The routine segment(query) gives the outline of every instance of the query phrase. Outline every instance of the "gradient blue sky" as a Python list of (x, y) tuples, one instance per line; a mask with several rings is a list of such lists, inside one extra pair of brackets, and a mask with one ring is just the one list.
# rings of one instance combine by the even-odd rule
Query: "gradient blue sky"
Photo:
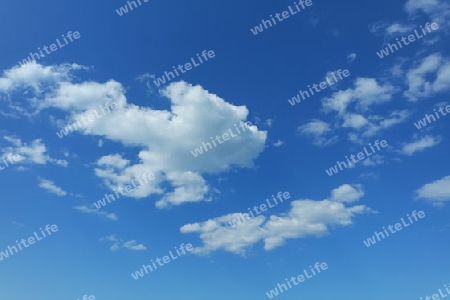
[[(449, 3), (443, 0), (361, 1), (313, 0), (313, 6), (254, 36), (250, 30), (272, 14), (285, 10), (294, 1), (150, 1), (120, 17), (115, 11), (126, 1), (25, 1), (5, 3), (0, 13), (1, 58), (0, 93), (0, 157), (18, 152), (24, 159), (0, 172), (2, 195), (0, 252), (48, 224), (57, 224), (59, 231), (1, 262), (0, 299), (76, 299), (89, 294), (107, 300), (130, 299), (267, 299), (266, 292), (316, 262), (326, 262), (330, 268), (321, 274), (280, 295), (277, 299), (385, 299), (408, 300), (430, 295), (450, 282), (448, 271), (449, 236), (448, 203), (450, 196), (448, 115), (419, 130), (413, 124), (437, 108), (450, 105)], [(104, 103), (105, 96), (120, 104), (116, 111), (61, 139), (54, 133), (90, 109)], [(155, 172), (156, 179), (139, 191), (97, 210), (91, 204), (143, 172)], [(291, 198), (235, 229), (227, 227), (227, 221), (280, 191), (290, 193)], [(324, 171), (376, 140), (387, 140), (389, 147), (353, 167), (329, 177)], [(151, 81), (176, 65), (185, 63), (204, 50), (213, 50), (217, 56), (158, 89)], [(195, 251), (135, 281), (130, 275), (152, 259), (163, 256), (182, 243), (193, 243)], [(241, 121), (251, 121), (253, 129), (194, 159), (190, 151)], [(415, 210), (423, 210), (427, 217), (367, 249), (362, 241)], [(292, 107), (287, 101), (308, 86), (323, 81), (327, 73), (348, 68), (351, 76)], [(440, 29), (381, 60), (376, 52), (429, 22), (438, 22)], [(18, 62), (70, 31), (79, 31), (81, 38), (33, 63), (19, 66)], [(103, 240), (113, 235), (118, 243)]]

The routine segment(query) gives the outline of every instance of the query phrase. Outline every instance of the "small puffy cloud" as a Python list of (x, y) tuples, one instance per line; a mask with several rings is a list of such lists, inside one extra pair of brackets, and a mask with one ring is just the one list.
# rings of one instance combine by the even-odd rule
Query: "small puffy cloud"
[(313, 139), (313, 143), (317, 146), (328, 146), (334, 144), (338, 139), (336, 135), (332, 135), (332, 131), (330, 125), (323, 121), (317, 119), (313, 119), (313, 120), (306, 124), (299, 126), (297, 130), (302, 135)]
[(431, 183), (426, 184), (416, 191), (417, 198), (422, 199), (436, 206), (443, 206), (446, 201), (450, 201), (450, 175), (442, 178)]
[(142, 250), (147, 250), (147, 247), (142, 244), (138, 244), (136, 240), (123, 241), (123, 240), (118, 238), (114, 235), (110, 235), (99, 239), (99, 241), (105, 241), (113, 243), (110, 247), (110, 250), (113, 251), (119, 250), (121, 248), (137, 251)]
[(66, 196), (67, 194), (68, 193), (61, 188), (55, 185), (54, 182), (51, 181), (46, 179), (40, 178), (39, 179), (39, 187), (46, 190), (50, 193), (54, 194), (58, 196)]
[(344, 185), (332, 190), (330, 198), (331, 201), (340, 202), (346, 202), (351, 203), (357, 201), (362, 197), (364, 196), (364, 191), (363, 193), (362, 185), (357, 184), (357, 185), (344, 184)]
[(329, 229), (348, 226), (353, 224), (354, 217), (359, 214), (375, 212), (364, 205), (346, 206), (346, 204), (356, 201), (364, 195), (361, 185), (344, 185), (332, 191), (331, 199), (317, 201), (306, 199), (292, 201), (290, 211), (277, 215), (272, 215), (268, 217), (261, 215), (253, 217), (237, 226), (232, 227), (233, 221), (241, 217), (240, 213), (229, 214), (202, 222), (187, 224), (180, 228), (181, 233), (187, 234), (192, 233), (197, 233), (202, 241), (204, 246), (194, 248), (193, 253), (198, 254), (207, 254), (213, 251), (222, 250), (242, 255), (246, 253), (251, 246), (263, 240), (265, 250), (271, 250), (284, 244), (287, 239), (298, 239), (312, 236), (323, 237), (329, 234)]
[(91, 208), (85, 205), (81, 205), (83, 206), (77, 206), (72, 208), (86, 214), (93, 214), (101, 216), (111, 220), (116, 221), (118, 220), (118, 216), (116, 214), (112, 213), (108, 213), (102, 210), (101, 212), (100, 210), (95, 208)]
[(279, 140), (277, 142), (273, 143), (274, 148), (275, 147), (279, 147), (283, 145), (285, 143), (283, 141)]
[(363, 116), (359, 114), (345, 114), (344, 119), (343, 127), (348, 127), (356, 129), (359, 129), (367, 125), (368, 124), (368, 120)]
[(437, 145), (441, 142), (442, 138), (439, 136), (434, 137), (429, 135), (428, 135), (416, 140), (412, 142), (404, 144), (402, 148), (401, 153), (405, 155), (411, 156), (415, 153), (424, 151), (427, 148), (433, 147)]
[(131, 250), (146, 250), (147, 248), (142, 244), (137, 244), (137, 241), (135, 240), (129, 240), (131, 241), (124, 242), (122, 245), (123, 248)]

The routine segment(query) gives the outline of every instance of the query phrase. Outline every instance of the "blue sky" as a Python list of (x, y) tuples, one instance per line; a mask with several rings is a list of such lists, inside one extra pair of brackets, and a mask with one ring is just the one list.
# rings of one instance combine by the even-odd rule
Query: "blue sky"
[[(448, 212), (450, 193), (448, 115), (430, 122), (422, 118), (450, 105), (449, 3), (443, 0), (363, 1), (313, 1), (312, 5), (256, 35), (250, 30), (274, 14), (288, 10), (294, 1), (148, 1), (121, 16), (116, 12), (126, 1), (31, 2), (7, 2), (0, 13), (3, 56), (0, 60), (0, 158), (2, 193), (0, 252), (54, 223), (59, 231), (0, 261), (3, 280), (0, 291), (1, 299), (80, 299), (85, 295), (94, 295), (98, 299), (267, 299), (266, 292), (318, 262), (326, 262), (329, 269), (276, 297), (280, 299), (318, 298), (417, 299), (433, 294), (449, 282), (447, 257), (450, 250)], [(161, 258), (183, 243), (191, 243), (195, 250), (136, 280), (130, 275), (157, 257)], [(290, 198), (233, 229), (227, 223), (279, 192), (289, 192)], [(188, 63), (204, 50), (216, 53), (213, 58), (157, 88), (153, 81), (175, 66)], [(414, 211), (425, 211), (426, 217), (367, 248), (363, 242), (388, 225), (394, 225)], [(350, 76), (292, 106), (288, 100), (339, 70), (349, 70)], [(420, 39), (380, 59), (377, 52), (430, 22), (440, 27)], [(330, 176), (325, 171), (377, 141), (387, 140), (388, 146), (361, 161)], [(249, 129), (195, 158), (191, 151), (243, 121), (252, 123)], [(155, 178), (117, 200), (98, 209), (92, 204), (144, 174), (154, 173)], [(79, 32), (80, 37), (40, 59), (19, 65), (31, 53), (50, 45), (70, 32)], [(110, 102), (116, 106), (59, 139), (56, 133)], [(18, 154), (21, 160), (8, 163), (8, 156)]]

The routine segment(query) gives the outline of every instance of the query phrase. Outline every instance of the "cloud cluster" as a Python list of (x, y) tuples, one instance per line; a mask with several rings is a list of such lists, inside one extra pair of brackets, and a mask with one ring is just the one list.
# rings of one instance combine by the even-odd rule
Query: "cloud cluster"
[(39, 139), (33, 140), (30, 144), (22, 142), (21, 138), (17, 138), (10, 136), (4, 136), (4, 139), (12, 145), (7, 147), (0, 148), (0, 152), (3, 156), (19, 154), (22, 159), (14, 164), (41, 164), (54, 163), (66, 167), (68, 166), (68, 161), (54, 158), (50, 157), (47, 153), (47, 149), (44, 143)]
[(364, 205), (349, 206), (345, 205), (358, 201), (364, 194), (361, 185), (353, 185), (345, 184), (331, 191), (331, 198), (320, 201), (305, 199), (292, 201), (290, 210), (286, 213), (266, 217), (262, 215), (257, 216), (233, 228), (226, 224), (232, 220), (240, 217), (240, 213), (229, 214), (203, 222), (187, 224), (180, 228), (181, 233), (198, 233), (204, 246), (194, 248), (193, 253), (200, 254), (207, 254), (213, 251), (222, 250), (238, 254), (245, 254), (250, 246), (263, 241), (265, 250), (271, 250), (284, 244), (287, 239), (297, 239), (311, 236), (322, 237), (329, 234), (329, 229), (339, 226), (348, 226), (353, 224), (354, 215), (375, 212)]
[(35, 62), (31, 62), (4, 72), (3, 76), (0, 80), (0, 93), (7, 94), (18, 91), (27, 90), (26, 96), (34, 110), (57, 109), (66, 114), (65, 123), (74, 122), (100, 105), (113, 101), (117, 104), (117, 109), (80, 129), (79, 134), (92, 135), (116, 142), (128, 147), (137, 147), (139, 152), (133, 162), (125, 160), (120, 154), (112, 153), (98, 160), (95, 174), (102, 179), (109, 188), (115, 188), (146, 172), (154, 173), (157, 179), (128, 195), (132, 197), (145, 197), (151, 195), (163, 195), (157, 202), (157, 207), (161, 208), (188, 202), (207, 201), (211, 199), (211, 188), (203, 177), (203, 175), (227, 171), (234, 167), (249, 168), (265, 147), (267, 132), (258, 130), (253, 124), (250, 129), (227, 142), (197, 158), (193, 158), (190, 151), (209, 141), (217, 135), (221, 135), (236, 124), (247, 121), (249, 110), (244, 106), (236, 106), (215, 95), (210, 93), (200, 86), (193, 86), (185, 82), (174, 82), (159, 92), (170, 101), (170, 110), (158, 110), (129, 103), (125, 95), (126, 91), (120, 83), (112, 80), (103, 83), (97, 82), (79, 82), (74, 79), (73, 71), (86, 68), (78, 65), (43, 66)]
[[(419, 63), (408, 71), (407, 76), (408, 90), (403, 93), (410, 101), (416, 101), (422, 98), (426, 98), (442, 92), (450, 90), (450, 59), (444, 58), (439, 52), (426, 57)], [(429, 78), (435, 78), (434, 81), (430, 81)]]
[[(428, 98), (450, 90), (450, 60), (439, 53), (435, 53), (413, 60), (408, 70), (404, 63), (396, 65), (397, 71), (405, 75), (405, 87), (400, 86), (396, 87), (385, 78), (378, 80), (374, 78), (356, 78), (351, 88), (334, 92), (328, 97), (322, 98), (322, 108), (325, 113), (335, 113), (334, 121), (328, 122), (318, 119), (313, 119), (297, 128), (302, 135), (312, 138), (315, 145), (320, 146), (330, 146), (339, 139), (338, 130), (347, 132), (348, 140), (357, 144), (367, 144), (369, 140), (387, 130), (408, 120), (412, 116), (412, 111), (405, 109), (391, 111), (384, 115), (373, 112), (379, 107), (402, 95), (409, 101), (415, 101)], [(403, 147), (399, 152), (407, 155), (411, 155), (424, 149), (438, 145), (441, 139), (437, 137), (426, 136), (421, 138), (414, 137), (414, 142), (403, 142)], [(375, 165), (385, 163), (379, 156), (377, 162), (373, 159), (365, 162), (364, 166)]]

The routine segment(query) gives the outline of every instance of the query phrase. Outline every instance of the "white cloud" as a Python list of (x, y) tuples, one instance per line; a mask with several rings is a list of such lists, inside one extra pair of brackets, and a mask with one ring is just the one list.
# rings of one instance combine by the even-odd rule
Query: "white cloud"
[(363, 116), (359, 114), (345, 114), (344, 116), (344, 120), (343, 127), (348, 127), (356, 129), (359, 129), (367, 125), (368, 124), (368, 120)]
[(31, 142), (31, 144), (23, 143), (20, 138), (16, 138), (11, 136), (4, 136), (4, 139), (14, 146), (7, 147), (0, 149), (4, 156), (18, 154), (22, 158), (14, 164), (47, 164), (48, 162), (55, 163), (62, 166), (67, 167), (69, 162), (65, 160), (55, 159), (46, 154), (47, 153), (47, 149), (45, 145), (41, 139), (37, 139)]
[(344, 185), (332, 190), (330, 198), (331, 201), (340, 202), (346, 202), (351, 203), (357, 201), (362, 197), (364, 196), (362, 185), (357, 184), (357, 185), (344, 184)]
[(76, 64), (66, 64), (55, 66), (44, 66), (33, 61), (22, 66), (16, 66), (3, 72), (3, 75), (0, 79), (0, 92), (6, 93), (18, 88), (33, 88), (35, 92), (39, 93), (43, 92), (43, 85), (69, 79), (68, 70), (77, 70), (85, 68)]
[(297, 129), (299, 133), (305, 136), (313, 138), (313, 143), (317, 146), (329, 146), (333, 144), (338, 140), (337, 136), (331, 134), (332, 132), (331, 128), (329, 124), (323, 121), (317, 119), (313, 119), (313, 120), (306, 124), (299, 126)]
[[(443, 58), (441, 54), (435, 53), (424, 58), (420, 63), (416, 63), (416, 66), (410, 69), (407, 73), (407, 78), (408, 90), (404, 92), (404, 95), (409, 98), (410, 101), (416, 101), (420, 98), (426, 98), (438, 93), (450, 90), (450, 59)], [(427, 78), (435, 78), (434, 82), (428, 80)]]
[(433, 182), (426, 184), (416, 191), (416, 194), (418, 198), (424, 199), (429, 202), (436, 206), (442, 206), (446, 201), (450, 201), (450, 176), (446, 176), (441, 179)]
[(99, 211), (99, 210), (95, 208), (91, 208), (85, 205), (81, 205), (83, 206), (77, 206), (72, 208), (86, 214), (94, 214), (99, 215), (106, 218), (111, 220), (116, 221), (118, 220), (118, 216), (116, 214), (112, 213), (108, 213), (104, 211)]
[(372, 115), (368, 117), (370, 122), (363, 134), (364, 137), (370, 137), (374, 136), (380, 132), (380, 131), (385, 130), (398, 124), (405, 122), (409, 117), (411, 115), (409, 111), (405, 110), (399, 111), (392, 111), (389, 116), (383, 117), (376, 115)]
[[(19, 80), (7, 71), (2, 79), (3, 90), (0, 86), (0, 92), (8, 93), (20, 88), (32, 88), (27, 97), (34, 100), (33, 104), (39, 109), (56, 108), (66, 112), (71, 122), (108, 101), (116, 103), (117, 109), (82, 128), (79, 133), (121, 143), (125, 147), (138, 147), (139, 153), (126, 167), (118, 168), (107, 165), (99, 165), (94, 172), (111, 188), (117, 188), (120, 184), (146, 172), (153, 172), (157, 179), (139, 189), (135, 196), (143, 197), (155, 194), (164, 194), (156, 206), (163, 207), (190, 202), (209, 201), (211, 188), (202, 176), (208, 174), (226, 172), (235, 167), (242, 168), (252, 168), (254, 161), (265, 148), (267, 132), (261, 131), (254, 125), (250, 125), (248, 129), (224, 143), (196, 158), (192, 157), (191, 151), (207, 142), (211, 142), (211, 138), (235, 129), (234, 125), (247, 120), (250, 111), (244, 106), (237, 106), (229, 103), (199, 86), (193, 86), (185, 82), (173, 82), (160, 91), (170, 104), (170, 110), (157, 110), (130, 104), (127, 100), (123, 86), (112, 79), (104, 83), (92, 82), (81, 82), (72, 80), (72, 71), (83, 68), (76, 65), (64, 65), (64, 67), (44, 67), (38, 64), (32, 66), (26, 65), (14, 69), (15, 73), (33, 68), (39, 74), (35, 76), (22, 76)], [(118, 155), (111, 152), (105, 160)], [(120, 157), (119, 161), (127, 159)]]
[(407, 25), (399, 23), (393, 23), (386, 28), (386, 34), (391, 35), (401, 35), (407, 33), (411, 33), (414, 29), (415, 28), (411, 25)]
[(362, 165), (367, 166), (374, 166), (384, 164), (384, 157), (378, 154), (376, 154), (374, 155), (369, 157), (362, 161)]
[(346, 113), (340, 116), (343, 120), (343, 128), (349, 128), (353, 129), (357, 132), (352, 132), (348, 133), (348, 139), (352, 142), (358, 144), (365, 144), (369, 138), (372, 139), (372, 137), (378, 134), (382, 131), (404, 122), (408, 119), (411, 114), (408, 110), (403, 110), (401, 111), (394, 111), (390, 112), (388, 116), (372, 115), (367, 116), (367, 118), (359, 114)]
[(409, 0), (405, 5), (405, 10), (412, 16), (416, 15), (418, 12), (422, 12), (426, 14), (430, 17), (432, 21), (436, 22), (442, 27), (447, 25), (450, 19), (450, 5), (448, 1), (442, 0)]
[(46, 190), (50, 193), (52, 193), (59, 196), (66, 196), (67, 194), (68, 193), (61, 188), (55, 185), (52, 181), (41, 178), (39, 178), (39, 187), (40, 187)]
[(422, 138), (419, 139), (410, 143), (404, 144), (401, 153), (407, 155), (412, 156), (414, 153), (423, 151), (427, 148), (433, 147), (437, 145), (442, 141), (441, 137), (437, 136), (435, 137), (427, 135)]
[(131, 241), (124, 242), (122, 245), (122, 247), (130, 250), (146, 250), (147, 248), (142, 244), (137, 244), (137, 241), (135, 240), (129, 240)]
[(125, 242), (121, 239), (118, 238), (114, 235), (110, 235), (99, 239), (99, 241), (105, 241), (114, 243), (110, 246), (110, 251), (115, 251), (121, 248), (138, 251), (141, 250), (147, 250), (147, 247), (142, 244), (137, 244), (137, 240), (130, 240)]
[(279, 147), (283, 145), (285, 143), (283, 141), (279, 140), (277, 142), (273, 143), (274, 148), (275, 147)]
[(286, 239), (295, 239), (304, 238), (309, 236), (322, 237), (329, 234), (329, 228), (334, 228), (338, 226), (348, 226), (353, 224), (354, 215), (374, 212), (364, 205), (352, 206), (345, 206), (345, 202), (354, 202), (364, 194), (360, 186), (348, 187), (342, 186), (333, 191), (334, 200), (313, 201), (308, 199), (292, 201), (290, 210), (286, 213), (271, 216), (267, 218), (261, 214), (233, 228), (227, 224), (234, 219), (240, 217), (240, 213), (229, 214), (203, 222), (187, 224), (180, 228), (181, 233), (198, 233), (203, 243), (203, 247), (196, 247), (192, 252), (198, 254), (206, 254), (213, 251), (222, 250), (238, 254), (245, 254), (249, 247), (263, 240), (265, 250), (270, 250), (280, 246), (285, 243)]
[(330, 97), (322, 99), (322, 106), (325, 111), (337, 111), (341, 114), (345, 113), (349, 105), (354, 102), (358, 110), (365, 111), (371, 106), (376, 104), (376, 105), (390, 101), (395, 91), (395, 88), (389, 84), (379, 84), (374, 78), (356, 78), (354, 89), (341, 90), (335, 93)]
[[(379, 35), (384, 35), (385, 42), (388, 40), (392, 40), (397, 36), (406, 35), (418, 27), (417, 22), (417, 18), (419, 14), (425, 14), (430, 18), (432, 22), (436, 22), (439, 26), (439, 28), (447, 28), (450, 20), (450, 4), (445, 0), (408, 0), (404, 7), (405, 10), (409, 15), (407, 20), (408, 24), (397, 22), (390, 23), (385, 21), (379, 21), (370, 25), (369, 30), (373, 33)], [(430, 39), (426, 39), (423, 43), (428, 43)]]

